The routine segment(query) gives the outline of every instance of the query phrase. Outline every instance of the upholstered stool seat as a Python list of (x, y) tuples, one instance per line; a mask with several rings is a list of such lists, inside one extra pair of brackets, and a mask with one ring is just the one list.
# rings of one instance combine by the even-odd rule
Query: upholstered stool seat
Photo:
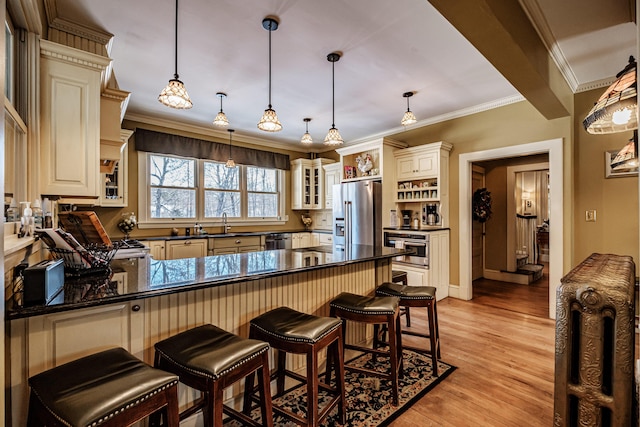
[[(266, 342), (242, 338), (213, 325), (207, 324), (185, 331), (155, 344), (155, 366), (178, 375), (182, 383), (202, 392), (202, 398), (180, 414), (180, 420), (185, 419), (202, 408), (204, 426), (221, 426), (224, 413), (247, 424), (273, 426), (268, 369), (268, 354), (269, 346)], [(241, 379), (252, 375), (256, 370), (259, 374), (259, 379), (261, 396), (260, 403), (262, 414), (262, 423), (252, 421), (246, 413), (241, 413), (223, 404), (223, 390)]]
[[(276, 379), (277, 388), (276, 397), (285, 394), (285, 376), (300, 381), (299, 387), (307, 385), (307, 412), (304, 418), (283, 407), (273, 404), (273, 411), (300, 425), (316, 426), (338, 405), (338, 419), (344, 424), (346, 413), (346, 403), (344, 382), (342, 322), (338, 319), (327, 317), (321, 317), (299, 312), (287, 307), (279, 307), (250, 320), (250, 337), (266, 341), (274, 348), (278, 350), (277, 368), (271, 377)], [(328, 347), (328, 353), (333, 355), (337, 361), (334, 366), (335, 386), (329, 384), (330, 373), (328, 368), (325, 383), (319, 380), (319, 351)], [(286, 353), (306, 354), (306, 377), (286, 369)], [(331, 394), (331, 401), (320, 411), (318, 404), (319, 388)], [(247, 396), (251, 391), (248, 381), (245, 391), (245, 406), (249, 400)]]
[(31, 390), (27, 426), (124, 426), (132, 424), (161, 409), (166, 409), (166, 426), (178, 427), (178, 401), (177, 394), (178, 376), (152, 367), (138, 359), (122, 348), (115, 348), (84, 357), (45, 371), (30, 378), (29, 383)]
[[(371, 354), (374, 361), (377, 355), (385, 355), (390, 357), (390, 368), (387, 373), (345, 363), (345, 369), (363, 373), (367, 375), (388, 379), (392, 381), (393, 404), (398, 405), (398, 383), (402, 373), (402, 347), (399, 318), (399, 299), (395, 297), (388, 297), (364, 296), (351, 293), (343, 292), (330, 302), (330, 312), (332, 316), (346, 320), (369, 324), (385, 324), (389, 330), (389, 351), (379, 350), (375, 344), (375, 337), (373, 349), (359, 345), (345, 343), (344, 348)], [(342, 334), (346, 336), (346, 321), (343, 326), (344, 330)]]
[[(380, 285), (376, 290), (376, 295), (383, 296), (391, 296), (400, 298), (400, 305), (407, 308), (412, 307), (423, 307), (427, 308), (429, 330), (429, 334), (406, 330), (401, 331), (405, 334), (429, 339), (430, 343), (430, 350), (407, 346), (405, 348), (431, 355), (434, 376), (438, 376), (437, 360), (440, 358), (440, 347), (436, 300), (436, 288), (431, 286), (410, 286), (387, 282)], [(406, 326), (410, 327), (409, 321)]]

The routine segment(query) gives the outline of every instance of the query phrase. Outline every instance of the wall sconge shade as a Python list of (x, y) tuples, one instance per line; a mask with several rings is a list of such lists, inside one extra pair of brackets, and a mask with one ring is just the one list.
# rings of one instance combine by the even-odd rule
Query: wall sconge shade
[(277, 29), (279, 24), (275, 19), (268, 17), (262, 20), (262, 25), (269, 33), (269, 93), (268, 108), (266, 109), (257, 126), (261, 130), (269, 132), (276, 132), (282, 130), (282, 125), (279, 121), (276, 113), (271, 104), (271, 33)]
[(311, 120), (311, 118), (304, 118), (303, 120), (306, 124), (306, 130), (301, 139), (301, 143), (306, 145), (314, 143), (313, 142), (313, 140), (308, 130), (308, 124)]
[(402, 126), (406, 126), (417, 122), (417, 120), (413, 112), (411, 112), (409, 105), (409, 99), (412, 95), (413, 97), (413, 92), (406, 92), (402, 95), (407, 99), (407, 111), (405, 112), (401, 121)]
[(158, 98), (158, 101), (169, 107), (177, 109), (188, 109), (192, 108), (193, 104), (184, 86), (183, 82), (179, 80), (178, 69), (177, 71), (178, 55), (178, 0), (176, 0), (175, 25), (175, 33), (174, 78), (170, 80), (167, 86), (163, 89)]
[(632, 55), (629, 59), (629, 64), (620, 72), (616, 75), (617, 79), (605, 92), (600, 98), (583, 121), (583, 125), (586, 131), (592, 134), (603, 134), (612, 133), (636, 129), (638, 127), (637, 116), (637, 65)]
[(335, 63), (340, 59), (341, 55), (338, 52), (334, 52), (327, 55), (327, 60), (332, 63), (332, 125), (324, 140), (324, 145), (334, 146), (343, 144), (343, 140), (338, 130), (335, 126)]
[(228, 129), (229, 135), (229, 157), (225, 165), (228, 168), (233, 168), (237, 166), (232, 158), (231, 149), (232, 151), (232, 135), (234, 131), (234, 129)]
[(220, 98), (220, 110), (216, 116), (213, 121), (213, 124), (219, 127), (226, 127), (230, 124), (229, 123), (228, 119), (223, 111), (222, 104), (222, 99), (227, 96), (226, 95), (225, 93), (219, 92), (215, 94)]
[(611, 169), (615, 171), (620, 171), (628, 169), (632, 169), (637, 168), (639, 164), (638, 159), (638, 143), (637, 130), (636, 130), (633, 137), (629, 141), (616, 155), (611, 161)]

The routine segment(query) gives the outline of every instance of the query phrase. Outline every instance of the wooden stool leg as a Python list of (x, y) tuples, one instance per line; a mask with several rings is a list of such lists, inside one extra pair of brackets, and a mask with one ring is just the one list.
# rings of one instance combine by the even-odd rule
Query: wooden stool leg
[(435, 331), (437, 347), (437, 358), (440, 359), (441, 357), (440, 350), (439, 329), (438, 322), (437, 307), (437, 303), (435, 299), (433, 301), (433, 311), (434, 317)]
[[(270, 387), (269, 363), (268, 352), (264, 352), (262, 355), (262, 367), (258, 369), (258, 379), (260, 394), (260, 403), (262, 418), (262, 425), (269, 427), (273, 427), (273, 417)], [(253, 377), (254, 373), (249, 376)]]
[(343, 426), (346, 422), (346, 405), (345, 382), (344, 357), (343, 348), (344, 337), (341, 329), (338, 338), (332, 345), (336, 363), (335, 365), (336, 387), (340, 394), (340, 402), (338, 405), (338, 414), (340, 422)]
[(278, 396), (284, 393), (285, 380), (286, 358), (286, 352), (282, 351), (283, 350), (278, 350), (277, 369), (276, 373), (277, 377), (276, 382), (276, 392)]
[(390, 366), (392, 373), (391, 377), (392, 381), (393, 406), (397, 406), (399, 401), (398, 382), (398, 342), (398, 333), (397, 329), (398, 325), (398, 314), (397, 311), (395, 315), (390, 315), (388, 319), (389, 334)]
[(428, 315), (429, 330), (430, 350), (433, 368), (433, 374), (436, 378), (438, 375), (438, 368), (437, 364), (439, 348), (437, 337), (435, 313), (435, 304), (436, 303), (432, 302), (427, 305)]
[[(254, 388), (254, 383), (255, 373), (252, 373), (245, 378), (244, 390), (243, 405), (243, 413), (248, 416), (250, 415), (252, 404), (252, 396)], [(268, 363), (267, 366), (268, 368)]]
[(410, 309), (411, 308), (407, 306), (406, 308), (405, 306), (406, 321), (406, 325), (407, 327), (411, 327)]
[(317, 374), (318, 356), (316, 351), (308, 351), (306, 360), (307, 368), (307, 426), (316, 426), (318, 423), (318, 385), (319, 379)]
[(221, 381), (214, 381), (212, 386), (213, 390), (209, 394), (208, 403), (203, 408), (203, 422), (204, 426), (222, 426), (223, 414), (224, 392)]

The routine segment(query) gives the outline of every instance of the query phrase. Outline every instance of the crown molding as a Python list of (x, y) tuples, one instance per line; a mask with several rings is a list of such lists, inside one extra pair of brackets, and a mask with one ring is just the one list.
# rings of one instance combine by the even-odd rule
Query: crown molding
[(88, 68), (97, 69), (103, 72), (108, 69), (112, 61), (110, 58), (81, 50), (46, 40), (40, 40), (40, 55), (84, 66)]
[[(204, 135), (217, 138), (223, 141), (228, 139), (228, 132), (225, 130), (219, 130), (212, 128), (165, 119), (137, 113), (126, 113), (124, 119), (140, 123), (180, 130), (182, 131)], [(261, 147), (267, 147), (290, 151), (306, 153), (313, 152), (322, 152), (328, 150), (310, 150), (305, 147), (293, 145), (292, 143), (267, 140), (248, 135), (244, 135), (236, 129), (234, 136), (234, 142), (240, 142)]]
[(58, 16), (57, 7), (57, 0), (44, 0), (47, 19), (49, 27), (81, 37), (92, 41), (104, 46), (109, 54), (110, 54), (111, 47), (114, 35), (110, 33), (73, 22), (67, 20)]
[(604, 88), (608, 87), (617, 79), (614, 77), (610, 78), (607, 78), (586, 83), (577, 86), (575, 93), (583, 92), (595, 89)]

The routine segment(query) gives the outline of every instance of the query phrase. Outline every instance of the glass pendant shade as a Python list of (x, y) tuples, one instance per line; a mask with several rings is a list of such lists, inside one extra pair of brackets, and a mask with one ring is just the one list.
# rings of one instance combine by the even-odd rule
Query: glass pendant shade
[(261, 130), (269, 132), (276, 132), (282, 130), (282, 125), (279, 121), (277, 116), (276, 111), (271, 108), (266, 109), (257, 126)]
[(634, 131), (634, 136), (616, 155), (611, 162), (611, 169), (614, 171), (620, 171), (624, 170), (637, 168), (639, 164), (638, 159), (638, 148), (637, 131)]
[(401, 124), (404, 126), (412, 124), (417, 122), (417, 120), (413, 112), (409, 111), (405, 112), (401, 121)]
[(231, 158), (227, 160), (225, 166), (228, 168), (232, 168), (236, 167), (236, 165), (233, 159), (231, 159)]
[(620, 72), (616, 75), (617, 79), (604, 93), (598, 100), (587, 116), (583, 121), (583, 125), (586, 131), (592, 134), (605, 134), (633, 130), (638, 127), (637, 116), (637, 65), (632, 55), (629, 60), (629, 64)]
[(313, 142), (312, 136), (310, 134), (308, 128), (308, 123), (312, 120), (309, 118), (304, 118), (303, 120), (306, 124), (306, 130), (301, 139), (301, 143), (307, 145), (312, 144)]
[(178, 0), (175, 1), (175, 34), (174, 57), (174, 78), (170, 80), (167, 86), (162, 91), (158, 97), (158, 101), (167, 106), (176, 109), (188, 109), (192, 108), (193, 104), (184, 86), (183, 82), (179, 80), (177, 65), (178, 61)]
[(222, 99), (227, 96), (226, 95), (225, 93), (219, 92), (216, 94), (220, 99), (220, 110), (214, 119), (213, 122), (214, 125), (220, 127), (225, 127), (229, 126), (229, 122), (227, 117), (226, 115), (223, 111), (222, 104)]
[(159, 102), (169, 107), (177, 109), (188, 109), (192, 108), (193, 104), (186, 90), (182, 81), (178, 80), (176, 74), (176, 78), (170, 80), (167, 86), (163, 89), (158, 98)]
[(333, 127), (331, 127), (324, 140), (324, 145), (334, 146), (343, 144), (344, 142), (337, 128)]
[(407, 110), (404, 114), (401, 123), (404, 127), (405, 126), (416, 123), (418, 121), (417, 120), (413, 112), (411, 112), (409, 105), (409, 98), (413, 96), (414, 92), (406, 92), (402, 95), (407, 99)]

